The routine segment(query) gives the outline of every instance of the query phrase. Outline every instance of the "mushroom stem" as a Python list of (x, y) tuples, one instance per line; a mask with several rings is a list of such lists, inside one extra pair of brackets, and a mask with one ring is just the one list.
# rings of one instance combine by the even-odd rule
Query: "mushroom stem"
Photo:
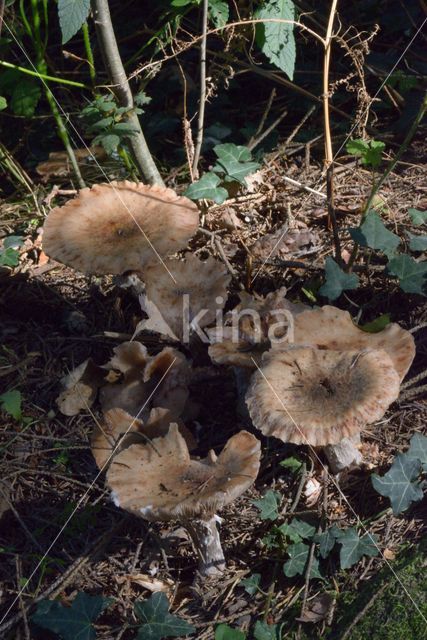
[(359, 432), (353, 436), (349, 438), (343, 438), (338, 444), (325, 446), (324, 451), (329, 463), (331, 470), (334, 474), (344, 470), (344, 469), (355, 466), (360, 466), (363, 459), (358, 447), (361, 441)]
[(203, 576), (207, 577), (221, 574), (225, 569), (225, 560), (221, 544), (219, 533), (217, 526), (217, 518), (214, 516), (207, 520), (193, 518), (185, 521), (185, 525), (191, 537), (195, 549), (199, 557), (199, 573)]

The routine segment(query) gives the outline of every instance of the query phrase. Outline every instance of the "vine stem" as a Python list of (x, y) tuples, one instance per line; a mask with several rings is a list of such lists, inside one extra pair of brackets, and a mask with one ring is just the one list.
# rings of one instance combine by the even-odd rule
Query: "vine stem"
[(82, 26), (82, 31), (84, 44), (89, 72), (90, 77), (93, 87), (96, 83), (96, 73), (93, 53), (91, 45), (90, 40), (89, 28), (87, 22), (84, 22)]
[(109, 77), (119, 104), (129, 110), (128, 115), (128, 122), (135, 130), (134, 135), (129, 136), (129, 144), (139, 171), (147, 182), (163, 186), (164, 184), (147, 144), (137, 115), (134, 110), (133, 96), (120, 54), (111, 19), (108, 0), (92, 0), (91, 4), (100, 48)]
[(204, 122), (206, 95), (206, 58), (207, 36), (208, 8), (208, 0), (203, 0), (202, 29), (202, 37), (200, 51), (200, 90), (199, 111), (198, 118), (197, 135), (195, 148), (192, 169), (193, 175), (196, 179), (199, 177), (198, 166), (203, 140), (204, 128)]
[(0, 60), (0, 66), (7, 68), (16, 70), (24, 74), (36, 77), (47, 82), (54, 82), (65, 85), (72, 86), (79, 88), (85, 89), (89, 88), (84, 84), (79, 82), (66, 79), (58, 77), (52, 76), (39, 72), (33, 71), (24, 67), (19, 66), (6, 61)]

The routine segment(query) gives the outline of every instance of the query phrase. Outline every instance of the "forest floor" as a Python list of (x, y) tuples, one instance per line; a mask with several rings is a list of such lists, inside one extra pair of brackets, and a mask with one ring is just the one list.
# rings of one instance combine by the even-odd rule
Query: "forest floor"
[[(43, 221), (29, 197), (2, 203), (2, 233), (27, 231), (18, 268), (1, 270), (1, 310), (0, 390), (18, 389), (22, 396), (22, 415), (30, 420), (3, 419), (0, 430), (0, 609), (7, 617), (0, 629), (4, 639), (50, 638), (28, 621), (38, 599), (58, 597), (65, 604), (79, 591), (113, 597), (115, 601), (96, 622), (98, 638), (133, 639), (133, 602), (150, 594), (140, 583), (141, 575), (154, 577), (169, 595), (174, 613), (195, 625), (199, 640), (213, 640), (215, 628), (221, 622), (248, 632), (256, 620), (283, 625), (282, 638), (331, 639), (419, 640), (426, 637), (427, 602), (424, 546), (419, 548), (426, 526), (427, 504), (425, 500), (398, 517), (371, 485), (370, 475), (386, 471), (397, 453), (405, 450), (413, 432), (427, 433), (427, 403), (422, 380), (416, 383), (420, 392), (393, 404), (380, 424), (371, 425), (361, 436), (368, 467), (337, 476), (325, 475), (307, 447), (299, 447), (264, 438), (261, 470), (254, 487), (222, 512), (221, 536), (227, 561), (226, 573), (218, 580), (194, 581), (197, 564), (187, 533), (177, 524), (149, 524), (114, 507), (98, 473), (88, 444), (95, 420), (90, 411), (71, 417), (62, 416), (55, 403), (63, 376), (90, 356), (101, 365), (112, 355), (112, 348), (132, 334), (141, 314), (137, 300), (106, 277), (90, 279), (58, 263), (46, 262), (41, 252), (38, 230)], [(304, 148), (286, 157), (272, 153), (264, 162), (261, 182), (250, 192), (209, 210), (202, 225), (215, 233), (234, 275), (229, 307), (237, 301), (237, 292), (254, 278), (253, 289), (260, 295), (286, 285), (289, 299), (310, 302), (303, 290), (312, 292), (332, 247), (324, 197), (290, 184), (283, 175), (325, 193), (325, 183), (320, 164)], [(337, 553), (322, 563), (323, 579), (287, 578), (281, 569), (286, 556), (263, 543), (273, 524), (260, 518), (254, 502), (270, 488), (282, 494), (282, 515), (293, 502), (294, 512), (316, 524), (321, 517), (327, 522), (353, 527), (359, 518), (378, 538), (382, 556), (364, 558), (348, 570), (340, 570)], [(364, 324), (385, 313), (407, 330), (413, 328), (418, 351), (408, 379), (425, 369), (427, 358), (427, 310), (424, 298), (403, 293), (392, 280), (384, 278), (380, 262), (361, 272), (361, 287), (341, 297), (339, 304)], [(210, 448), (219, 451), (230, 436), (243, 428), (260, 435), (237, 410), (237, 391), (231, 370), (211, 364), (203, 344), (192, 357), (194, 366), (210, 367), (212, 375), (193, 384), (190, 394), (201, 405), (197, 420), (187, 425), (198, 438), (197, 455), (205, 455)], [(381, 190), (384, 211), (392, 225), (409, 227), (408, 207), (427, 208), (425, 145), (418, 138)], [(336, 169), (336, 207), (340, 228), (358, 225), (361, 210), (373, 176), (349, 156), (341, 156)], [(279, 258), (263, 259), (248, 261), (248, 248), (258, 239), (288, 224), (294, 240)], [(199, 233), (190, 246), (202, 259), (211, 253), (221, 261), (217, 243)], [(306, 612), (326, 594), (324, 609), (315, 622), (299, 621), (303, 599), (307, 601)], [(301, 490), (312, 477), (322, 483), (319, 499), (308, 503)], [(279, 463), (293, 455), (306, 463), (304, 475), (282, 467)], [(138, 338), (154, 353), (165, 345), (154, 336), (141, 334)], [(250, 594), (242, 587), (241, 580), (260, 573), (259, 589)], [(35, 193), (41, 208), (51, 189), (41, 184)], [(50, 206), (66, 201), (63, 196), (55, 196)]]

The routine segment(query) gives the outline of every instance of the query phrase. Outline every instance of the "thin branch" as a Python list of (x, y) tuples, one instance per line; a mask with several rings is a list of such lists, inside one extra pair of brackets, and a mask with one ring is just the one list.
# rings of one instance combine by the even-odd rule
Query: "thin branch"
[(129, 145), (132, 151), (139, 170), (146, 180), (151, 184), (163, 185), (164, 184), (144, 137), (139, 119), (134, 110), (134, 102), (128, 79), (121, 59), (110, 15), (108, 0), (92, 0), (91, 4), (99, 43), (107, 70), (120, 106), (130, 109), (128, 116), (129, 124), (135, 129), (135, 133), (129, 137)]
[(204, 121), (206, 97), (206, 57), (207, 35), (208, 7), (208, 0), (203, 0), (202, 29), (202, 37), (200, 51), (200, 89), (199, 110), (198, 119), (197, 136), (194, 155), (192, 168), (193, 176), (197, 179), (199, 175), (198, 170), (198, 164), (200, 156), (203, 139), (204, 127)]

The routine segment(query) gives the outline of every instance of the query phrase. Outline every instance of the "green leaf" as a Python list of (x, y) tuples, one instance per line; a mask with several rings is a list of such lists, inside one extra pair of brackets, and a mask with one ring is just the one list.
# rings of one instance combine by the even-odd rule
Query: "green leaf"
[(427, 437), (419, 433), (415, 433), (412, 437), (410, 441), (410, 447), (404, 455), (410, 458), (414, 458), (419, 460), (423, 466), (424, 471), (427, 471)]
[(12, 248), (3, 249), (3, 247), (0, 251), (0, 266), (5, 266), (14, 267), (19, 264), (19, 252)]
[(303, 539), (310, 539), (314, 536), (316, 528), (305, 521), (295, 518), (288, 524), (284, 524), (279, 527), (280, 532), (285, 536), (287, 536), (291, 541), (296, 543), (301, 541)]
[(390, 314), (382, 314), (376, 318), (372, 321), (364, 324), (365, 325), (359, 325), (359, 328), (364, 331), (370, 333), (377, 333), (381, 331), (389, 324), (391, 319)]
[(238, 629), (234, 629), (225, 624), (220, 624), (215, 630), (215, 636), (214, 640), (246, 640), (246, 634)]
[(22, 396), (20, 390), (10, 390), (0, 395), (0, 405), (2, 410), (13, 417), (15, 420), (19, 421), (22, 417)]
[[(293, 544), (288, 547), (287, 551), (290, 557), (290, 559), (284, 564), (283, 568), (284, 574), (288, 577), (293, 577), (296, 575), (303, 575), (306, 567), (309, 556), (310, 547), (302, 542)], [(319, 571), (319, 566), (318, 559), (314, 557), (309, 578), (320, 578), (322, 577)]]
[(226, 1), (220, 0), (209, 0), (208, 5), (209, 16), (216, 28), (220, 28), (225, 26), (229, 18), (229, 7)]
[(410, 208), (409, 210), (408, 208), (408, 213), (411, 218), (413, 224), (417, 226), (424, 224), (427, 222), (427, 211), (422, 211), (414, 208)]
[(70, 40), (80, 29), (87, 19), (90, 11), (90, 0), (58, 0), (58, 10), (60, 26), (62, 34), (62, 44), (64, 44)]
[[(293, 24), (281, 22), (266, 22), (257, 26), (256, 33), (256, 38), (257, 42), (265, 56), (275, 65), (287, 74), (291, 81), (294, 74), (296, 54), (296, 49)], [(254, 16), (256, 19), (279, 20), (295, 20), (295, 7), (292, 0), (267, 0), (259, 10), (255, 12)]]
[(16, 249), (22, 246), (24, 242), (24, 238), (22, 236), (12, 235), (11, 236), (7, 236), (3, 241), (3, 247), (6, 248), (11, 248)]
[(342, 545), (340, 552), (340, 564), (342, 569), (346, 569), (349, 568), (355, 564), (365, 555), (373, 557), (379, 555), (378, 542), (378, 537), (374, 534), (367, 533), (360, 537), (355, 526), (344, 530), (341, 530), (337, 538), (338, 543)]
[(279, 466), (290, 470), (294, 472), (297, 472), (301, 467), (303, 463), (298, 459), (292, 456), (282, 460), (279, 464)]
[(112, 599), (99, 596), (90, 596), (83, 592), (79, 592), (72, 603), (71, 607), (66, 607), (57, 601), (43, 600), (38, 603), (36, 612), (31, 618), (32, 622), (45, 629), (55, 632), (64, 640), (93, 640), (97, 637), (95, 631), (91, 623), (98, 618), (101, 613), (112, 601)]
[(207, 199), (215, 202), (221, 204), (228, 198), (228, 192), (222, 187), (218, 186), (221, 181), (220, 177), (212, 172), (208, 172), (203, 175), (201, 179), (191, 184), (186, 190), (184, 195), (193, 200)]
[(349, 154), (354, 155), (361, 158), (361, 164), (375, 168), (380, 165), (382, 157), (382, 153), (385, 147), (385, 143), (376, 140), (366, 141), (362, 139), (358, 139), (347, 142), (346, 149)]
[(239, 586), (242, 586), (249, 595), (254, 595), (258, 591), (261, 578), (261, 574), (255, 573), (244, 579), (239, 582)]
[(152, 98), (145, 93), (144, 90), (140, 90), (139, 92), (134, 95), (134, 102), (138, 107), (142, 107), (148, 104), (152, 101)]
[(254, 640), (278, 640), (279, 636), (279, 629), (277, 624), (268, 625), (268, 623), (258, 620), (255, 625), (254, 630)]
[(93, 143), (94, 145), (101, 144), (105, 150), (108, 155), (110, 155), (116, 151), (120, 142), (120, 137), (114, 134), (100, 134), (94, 138)]
[(139, 628), (137, 638), (140, 640), (161, 640), (168, 637), (178, 637), (187, 635), (195, 632), (195, 627), (179, 617), (169, 613), (169, 602), (167, 597), (162, 591), (151, 594), (150, 598), (142, 602), (136, 602), (134, 607), (136, 615), (143, 623)]
[(28, 78), (20, 78), (13, 90), (10, 103), (10, 107), (15, 115), (23, 116), (29, 118), (33, 116), (41, 95), (41, 89), (40, 84), (33, 80)]
[(260, 520), (269, 520), (273, 521), (277, 519), (279, 514), (278, 511), (279, 502), (280, 498), (280, 494), (272, 490), (268, 490), (260, 500), (253, 501), (253, 503), (260, 511)]
[(216, 165), (215, 169), (224, 171), (228, 177), (245, 185), (244, 177), (256, 171), (259, 167), (259, 163), (251, 161), (251, 152), (244, 146), (236, 145), (232, 143), (223, 143), (215, 146), (213, 150), (217, 156), (219, 167)]
[(427, 262), (418, 262), (411, 257), (405, 254), (401, 254), (391, 259), (387, 265), (387, 270), (390, 274), (399, 278), (399, 284), (402, 290), (408, 293), (416, 293), (427, 297)]
[(427, 236), (417, 235), (411, 234), (410, 232), (406, 232), (410, 240), (410, 242), (409, 246), (412, 251), (426, 251), (427, 249)]
[(385, 226), (378, 214), (371, 210), (366, 215), (363, 222), (360, 227), (348, 229), (352, 239), (360, 245), (383, 251), (387, 255), (392, 255), (397, 247), (400, 243), (400, 238), (395, 234), (389, 231)]
[(326, 281), (319, 289), (319, 293), (330, 300), (334, 300), (338, 298), (344, 290), (356, 289), (358, 287), (359, 281), (358, 277), (354, 274), (347, 274), (341, 269), (332, 257), (328, 256), (325, 262), (325, 271)]
[(7, 99), (2, 96), (0, 96), (0, 111), (6, 109), (7, 107)]
[(420, 501), (423, 497), (423, 492), (419, 480), (419, 476), (421, 472), (422, 466), (419, 459), (410, 457), (406, 454), (398, 454), (395, 459), (390, 469), (385, 475), (381, 477), (375, 474), (372, 477), (372, 484), (376, 491), (382, 495), (390, 499), (393, 512), (396, 515), (406, 510), (412, 502)]
[(339, 528), (335, 525), (331, 526), (323, 532), (318, 534), (314, 538), (315, 542), (319, 544), (319, 553), (324, 560), (329, 554), (332, 550), (335, 544), (337, 538), (341, 532)]

